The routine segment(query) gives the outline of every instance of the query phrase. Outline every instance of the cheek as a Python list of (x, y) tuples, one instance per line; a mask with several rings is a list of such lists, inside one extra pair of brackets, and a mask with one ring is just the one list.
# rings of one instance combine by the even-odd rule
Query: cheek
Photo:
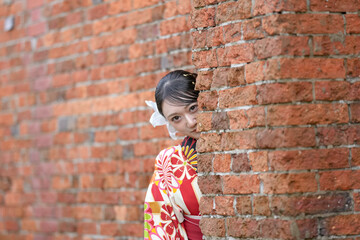
[(173, 124), (169, 123), (175, 128), (175, 130), (181, 133), (183, 133), (185, 129), (184, 126), (185, 125), (181, 122), (179, 123)]

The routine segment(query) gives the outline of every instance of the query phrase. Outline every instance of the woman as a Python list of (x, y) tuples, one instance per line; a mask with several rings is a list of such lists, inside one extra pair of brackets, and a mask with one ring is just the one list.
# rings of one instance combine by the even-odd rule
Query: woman
[(201, 195), (197, 182), (197, 166), (196, 141), (199, 137), (201, 133), (196, 132), (196, 117), (198, 110), (197, 100), (199, 93), (195, 88), (196, 74), (180, 70), (171, 72), (161, 79), (156, 88), (155, 95), (156, 103), (147, 101), (147, 104), (152, 107), (155, 111), (150, 120), (154, 127), (160, 125), (167, 125), (171, 137), (175, 138), (176, 131), (186, 136), (181, 145), (175, 146), (162, 150), (156, 158), (155, 165), (155, 170), (147, 191), (144, 208), (145, 218), (145, 228), (144, 239), (164, 239), (175, 240), (186, 239), (195, 240), (202, 239), (202, 234), (199, 225), (200, 217), (199, 206), (199, 202)]

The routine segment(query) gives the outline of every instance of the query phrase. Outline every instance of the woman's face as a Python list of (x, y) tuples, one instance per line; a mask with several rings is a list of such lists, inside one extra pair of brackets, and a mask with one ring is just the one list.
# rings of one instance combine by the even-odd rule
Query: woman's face
[(174, 128), (180, 133), (187, 136), (197, 139), (200, 137), (200, 133), (196, 132), (197, 125), (196, 118), (198, 111), (198, 106), (197, 102), (192, 103), (188, 105), (179, 106), (166, 100), (162, 103), (162, 110), (165, 117)]

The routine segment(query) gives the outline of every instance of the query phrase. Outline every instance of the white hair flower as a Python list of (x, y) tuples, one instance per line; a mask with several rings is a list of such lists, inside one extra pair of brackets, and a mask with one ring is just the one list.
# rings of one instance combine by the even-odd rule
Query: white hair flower
[(175, 140), (177, 139), (176, 134), (177, 132), (173, 126), (167, 121), (163, 115), (161, 115), (157, 107), (157, 105), (155, 102), (151, 101), (145, 101), (147, 105), (153, 109), (154, 111), (149, 121), (152, 125), (154, 127), (159, 126), (166, 125), (169, 133), (170, 137)]

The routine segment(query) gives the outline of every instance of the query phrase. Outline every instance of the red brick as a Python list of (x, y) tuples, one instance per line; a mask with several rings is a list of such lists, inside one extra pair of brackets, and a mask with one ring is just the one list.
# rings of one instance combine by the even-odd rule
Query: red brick
[(217, 108), (218, 100), (218, 95), (217, 91), (212, 91), (208, 92), (201, 92), (199, 95), (198, 100), (199, 108), (206, 111), (213, 110), (214, 110)]
[(261, 233), (260, 226), (260, 221), (254, 220), (256, 219), (244, 218), (230, 218), (226, 219), (226, 224), (228, 232), (227, 232), (229, 236), (235, 237), (246, 238), (255, 238), (259, 237)]
[(252, 170), (256, 172), (261, 171), (268, 171), (268, 152), (264, 151), (259, 151), (261, 152), (252, 152), (248, 153), (248, 156), (250, 164)]
[(45, 0), (27, 0), (27, 8), (30, 9), (37, 8), (43, 5), (44, 1)]
[(36, 36), (42, 34), (46, 31), (46, 24), (44, 22), (40, 22), (35, 24), (34, 24), (28, 27), (27, 35), (28, 34), (30, 36)]
[[(133, 151), (132, 151), (135, 156), (139, 156), (154, 155), (158, 154), (161, 149), (160, 148), (158, 145), (154, 147), (154, 143), (147, 142), (143, 142), (143, 143), (134, 144)], [(124, 152), (125, 152), (124, 148), (123, 151)]]
[(327, 59), (313, 58), (311, 59), (281, 59), (280, 62), (281, 69), (280, 72), (281, 78), (344, 78), (345, 74), (344, 62), (343, 59)]
[(276, 56), (284, 55), (299, 56), (306, 56), (310, 54), (310, 48), (308, 43), (309, 39), (308, 37), (280, 36), (282, 37), (268, 38), (262, 39), (257, 41), (254, 45), (255, 56), (256, 55), (258, 59), (264, 59)]
[[(244, 40), (261, 39), (265, 37), (265, 33), (262, 28), (262, 23), (261, 19), (251, 19), (249, 20), (245, 20), (243, 24), (242, 23), (243, 32), (243, 36)], [(238, 33), (237, 36), (239, 35)]]
[(347, 98), (350, 91), (351, 85), (349, 82), (339, 81), (322, 81), (320, 82), (316, 82), (315, 85), (315, 95), (317, 100), (324, 100), (331, 101), (345, 99)]
[(319, 178), (320, 185), (320, 190), (343, 190), (358, 189), (360, 184), (358, 180), (360, 176), (360, 171), (354, 170), (341, 170), (337, 171), (329, 171), (320, 173), (320, 180)]
[(227, 86), (231, 86), (231, 87), (235, 86), (244, 85), (245, 83), (244, 67), (240, 67), (236, 68), (224, 68), (216, 69), (214, 72), (213, 76), (213, 80), (211, 84), (211, 88), (217, 88)]
[(272, 106), (268, 108), (268, 114), (267, 118), (268, 124), (272, 126), (287, 125), (296, 125), (319, 124), (346, 123), (349, 121), (348, 116), (348, 108), (346, 104), (309, 104), (305, 105), (284, 105)]
[(321, 0), (313, 0), (315, 1), (311, 1), (310, 7), (311, 11), (323, 11), (328, 12), (326, 11), (335, 12), (352, 12), (360, 10), (359, 1), (357, 0), (345, 0), (340, 3), (334, 0), (327, 0), (329, 1)]
[(59, 190), (63, 190), (68, 189), (72, 187), (72, 182), (69, 177), (53, 177), (52, 180), (52, 188)]
[(225, 220), (224, 219), (208, 218), (202, 218), (200, 221), (200, 226), (202, 233), (206, 236), (224, 237), (226, 232), (225, 224)]
[(247, 172), (251, 170), (251, 168), (249, 160), (247, 154), (243, 153), (238, 153), (240, 154), (232, 154), (231, 156), (232, 160), (232, 164), (231, 168), (233, 171), (234, 172)]
[(98, 132), (95, 133), (95, 137), (94, 141), (97, 142), (112, 142), (116, 141), (117, 137), (117, 132), (115, 129), (114, 131), (110, 131)]
[(215, 24), (215, 8), (204, 8), (200, 9), (197, 9), (193, 10), (191, 18), (191, 23), (193, 28), (210, 27), (214, 26)]
[(211, 85), (213, 76), (213, 72), (211, 71), (200, 71), (202, 72), (198, 72), (198, 77), (197, 75), (195, 89), (200, 90), (210, 90)]
[(199, 209), (201, 214), (204, 215), (215, 214), (214, 204), (214, 200), (213, 197), (210, 197), (202, 196), (200, 200), (200, 209)]
[(229, 129), (229, 119), (226, 112), (213, 112), (211, 122), (212, 129), (216, 130), (220, 130)]
[(318, 36), (314, 37), (313, 43), (314, 47), (314, 54), (322, 56), (335, 55), (343, 54), (344, 55), (350, 55), (359, 52), (359, 36), (352, 36), (337, 35), (333, 36)]
[[(119, 128), (118, 133), (118, 138), (122, 140), (131, 140), (138, 139), (139, 133), (139, 129), (137, 128)], [(161, 134), (161, 132), (156, 134), (161, 135), (165, 135), (165, 133)], [(167, 137), (167, 134), (166, 135)]]
[(96, 224), (95, 223), (87, 222), (78, 222), (77, 225), (77, 233), (80, 234), (96, 234), (97, 232), (96, 228)]
[(257, 142), (256, 138), (257, 132), (256, 130), (243, 130), (245, 131), (235, 132), (228, 132), (224, 133), (221, 139), (221, 150), (225, 150), (225, 151), (229, 150), (240, 149), (249, 149), (256, 148), (257, 146)]
[(256, 215), (270, 216), (271, 215), (271, 211), (269, 205), (269, 198), (266, 196), (254, 196), (253, 203), (253, 214)]
[(0, 126), (5, 126), (9, 127), (10, 126), (14, 123), (14, 119), (12, 114), (1, 114), (0, 117)]
[[(132, 12), (127, 14), (126, 23), (127, 26), (134, 26), (142, 24), (149, 23), (153, 20), (156, 20), (156, 10), (160, 10), (158, 9), (160, 8), (152, 8), (150, 9), (146, 9)], [(162, 8), (160, 9), (161, 11), (162, 9)]]
[(257, 87), (257, 97), (259, 104), (283, 103), (289, 102), (302, 101), (307, 102), (312, 101), (313, 97), (312, 96), (312, 84), (307, 82), (293, 82), (291, 83), (282, 83), (264, 84)]
[[(140, 129), (140, 138), (146, 140), (157, 138), (168, 137), (169, 134), (166, 127), (158, 127), (154, 128), (153, 126), (149, 125), (147, 126), (145, 126)], [(132, 129), (134, 130), (128, 133), (131, 134), (134, 136), (132, 139), (137, 139), (137, 136), (136, 129)], [(128, 137), (124, 137), (122, 132), (120, 133), (119, 131), (121, 137), (119, 138), (124, 139), (129, 139)]]
[(284, 11), (305, 12), (307, 9), (307, 5), (306, 0), (302, 0), (298, 1), (299, 0), (282, 1), (278, 0), (272, 1), (256, 0), (254, 4), (254, 8), (253, 13), (255, 16), (260, 15), (264, 15), (270, 13), (275, 13), (283, 11)]
[(39, 230), (40, 232), (44, 232), (48, 233), (57, 232), (58, 230), (58, 222), (56, 221), (50, 220), (46, 220), (48, 221), (40, 221), (39, 226)]
[(223, 176), (223, 186), (224, 184), (223, 193), (226, 194), (242, 194), (259, 193), (260, 189), (260, 181), (258, 176), (256, 175), (241, 175), (237, 176)]
[(131, 10), (131, 0), (122, 0), (124, 1), (120, 1), (110, 2), (109, 5), (108, 13), (111, 15), (120, 13), (125, 12)]
[(202, 154), (197, 156), (198, 158), (198, 172), (208, 172), (213, 171), (213, 163), (214, 155), (212, 154), (208, 154), (206, 155)]
[(355, 235), (360, 233), (360, 219), (358, 214), (352, 214), (348, 215), (341, 215), (324, 218), (321, 224), (323, 229), (322, 232), (324, 236), (335, 235)]
[(194, 0), (193, 2), (193, 6), (196, 7), (202, 7), (206, 5), (209, 5), (217, 3), (224, 1), (225, 0)]
[(188, 19), (185, 15), (184, 17), (179, 17), (161, 22), (160, 27), (160, 34), (162, 35), (166, 35), (188, 31), (190, 28), (188, 21)]
[(104, 48), (107, 48), (120, 45), (133, 43), (136, 37), (136, 31), (133, 29), (124, 29), (126, 30), (116, 32), (115, 34), (102, 36), (97, 37), (93, 37), (91, 40), (90, 47), (92, 50)]
[(245, 68), (246, 82), (248, 83), (252, 83), (260, 81), (277, 79), (281, 79), (281, 67), (280, 60), (276, 59), (270, 59), (266, 61), (253, 62), (246, 65)]
[(346, 125), (342, 125), (338, 126), (334, 126), (324, 127), (318, 128), (318, 131), (317, 136), (319, 141), (319, 145), (327, 145), (325, 146), (331, 145), (335, 146), (353, 144), (357, 142), (360, 138), (360, 127), (356, 126)]
[(152, 0), (144, 2), (139, 0), (135, 0), (133, 3), (134, 9), (147, 7), (149, 6), (158, 4), (161, 1), (159, 0)]
[(355, 193), (353, 194), (354, 202), (354, 209), (355, 211), (359, 211), (360, 209), (360, 193)]
[(247, 215), (252, 213), (252, 206), (251, 197), (249, 196), (238, 196), (236, 199), (236, 209), (238, 214), (243, 215)]
[(258, 148), (269, 148), (292, 147), (310, 147), (315, 146), (315, 132), (313, 128), (278, 128), (274, 129), (267, 129), (259, 131), (256, 135), (256, 140)]
[(218, 48), (217, 51), (217, 55), (218, 65), (221, 66), (229, 66), (233, 64), (239, 64), (251, 62), (253, 61), (255, 57), (254, 48), (254, 44), (252, 43), (243, 43), (238, 45), (230, 46), (223, 48)]
[(282, 14), (280, 15), (273, 15), (263, 18), (263, 29), (270, 35), (277, 35), (281, 33), (296, 34), (326, 34), (337, 33), (343, 31), (344, 21), (341, 15), (319, 14)]
[(208, 176), (203, 176), (199, 177), (198, 183), (201, 191), (204, 194), (218, 194), (222, 192), (221, 180), (220, 176), (216, 175), (210, 175)]
[(360, 17), (358, 15), (354, 14), (347, 14), (345, 15), (346, 19), (346, 32), (351, 34), (356, 33), (360, 33)]
[(22, 222), (22, 229), (30, 232), (34, 232), (38, 231), (37, 222), (33, 220), (27, 219), (23, 219)]
[(280, 171), (300, 169), (329, 169), (344, 168), (349, 167), (348, 160), (349, 153), (348, 149), (341, 148), (339, 149), (320, 149), (312, 150), (290, 151), (277, 151), (269, 152), (268, 156), (271, 169), (276, 171)]
[(199, 113), (197, 116), (197, 131), (208, 131), (212, 129), (212, 115), (214, 114), (207, 112), (203, 113)]
[(5, 220), (3, 224), (4, 224), (5, 231), (17, 231), (19, 230), (19, 226), (17, 222), (15, 221), (9, 220)]
[[(227, 230), (228, 235), (233, 237), (248, 238), (270, 238), (287, 239), (291, 239), (293, 238), (290, 227), (290, 221), (286, 220), (276, 219), (262, 219), (260, 220), (248, 218), (228, 218), (226, 223), (228, 232)], [(273, 230), (276, 229), (276, 231)]]
[(222, 108), (231, 108), (236, 106), (240, 106), (257, 104), (256, 93), (257, 95), (257, 87), (255, 86), (247, 86), (245, 87), (239, 87), (225, 90), (221, 90), (219, 93), (219, 107)]
[(263, 107), (256, 107), (245, 110), (236, 110), (227, 112), (227, 114), (229, 118), (230, 129), (237, 129), (250, 128), (262, 126), (265, 126), (265, 112)]
[(351, 165), (354, 166), (360, 166), (360, 148), (353, 148), (351, 149), (352, 157), (352, 161)]
[(317, 191), (317, 184), (316, 179), (314, 173), (305, 173), (277, 174), (269, 173), (260, 175), (260, 179), (261, 179), (264, 185), (264, 193), (272, 194), (273, 193), (279, 194), (286, 193), (309, 192), (313, 192)]
[(115, 223), (102, 223), (100, 226), (100, 233), (101, 235), (112, 236), (119, 236), (120, 232), (119, 231), (119, 224)]
[(360, 122), (360, 104), (358, 103), (354, 103), (350, 105), (351, 115), (351, 122), (356, 122), (354, 123)]
[(338, 194), (317, 195), (305, 196), (291, 196), (293, 197), (283, 196), (273, 197), (271, 203), (271, 208), (273, 212), (277, 215), (288, 216), (298, 216), (302, 214), (311, 215), (349, 211), (351, 210), (350, 206), (351, 198), (348, 193), (342, 193)]
[(243, 27), (242, 23), (232, 23), (234, 24), (229, 24), (224, 26), (223, 29), (223, 35), (224, 40), (223, 40), (222, 44), (227, 43), (237, 42), (241, 40), (243, 35), (242, 32), (242, 27)]
[(213, 171), (216, 172), (230, 172), (231, 166), (231, 155), (229, 154), (216, 154), (214, 159), (213, 162)]
[(199, 73), (198, 71), (198, 76), (197, 76), (195, 89), (200, 90), (210, 90), (211, 85), (212, 83), (213, 75), (213, 71), (200, 71)]
[(68, 132), (61, 132), (63, 133), (59, 133), (54, 136), (54, 144), (58, 144), (62, 145), (69, 144), (73, 142), (73, 134)]
[(347, 61), (348, 67), (347, 72), (346, 74), (351, 77), (359, 77), (360, 75), (360, 60), (357, 58), (353, 59), (348, 59)]
[(298, 236), (302, 239), (316, 238), (318, 234), (318, 226), (317, 219), (313, 219), (309, 218), (311, 219), (301, 219), (296, 221), (296, 224), (299, 231), (299, 235)]
[(225, 22), (244, 19), (249, 18), (251, 15), (251, 10), (252, 4), (250, 0), (243, 0), (245, 1), (223, 3), (219, 5), (216, 12), (216, 24), (220, 24)]
[(217, 59), (216, 52), (215, 50), (210, 50), (208, 51), (202, 51), (194, 52), (192, 56), (192, 60), (194, 65), (198, 68), (213, 67), (217, 67), (218, 65)]
[(222, 215), (231, 216), (235, 215), (234, 209), (233, 206), (234, 201), (234, 197), (226, 196), (216, 196), (215, 199), (215, 206), (216, 214), (218, 215)]
[[(96, 35), (100, 34), (104, 32), (110, 32), (125, 28), (126, 24), (126, 20), (124, 16), (120, 16), (120, 17), (113, 18), (109, 18), (101, 20), (95, 21), (92, 26), (93, 28), (93, 33)], [(109, 4), (119, 4), (117, 3), (123, 4), (120, 2), (114, 2)], [(110, 7), (109, 12), (114, 11), (113, 8)]]
[(87, 13), (89, 20), (92, 20), (104, 17), (105, 16), (108, 14), (109, 5), (107, 4), (103, 4), (96, 6), (90, 9), (89, 9)]
[(108, 148), (104, 146), (105, 147), (92, 147), (91, 150), (91, 157), (94, 158), (103, 158), (107, 156), (108, 152)]
[(115, 206), (115, 209), (116, 219), (122, 221), (134, 221), (141, 220), (140, 217), (144, 213), (136, 206)]

